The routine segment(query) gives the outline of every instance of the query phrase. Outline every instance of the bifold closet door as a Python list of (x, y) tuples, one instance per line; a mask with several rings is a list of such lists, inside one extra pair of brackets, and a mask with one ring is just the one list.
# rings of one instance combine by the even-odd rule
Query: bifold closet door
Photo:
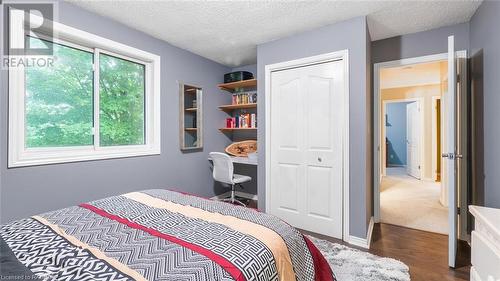
[(342, 174), (343, 170), (342, 145), (344, 106), (344, 62), (334, 61), (272, 72), (271, 76), (270, 157), (270, 191), (270, 212), (296, 227), (333, 237), (342, 238)]

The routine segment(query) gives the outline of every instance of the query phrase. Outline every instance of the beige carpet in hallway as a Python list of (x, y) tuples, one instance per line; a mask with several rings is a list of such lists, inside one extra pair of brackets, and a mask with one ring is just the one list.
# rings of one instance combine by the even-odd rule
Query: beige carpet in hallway
[(429, 231), (444, 234), (448, 234), (448, 209), (440, 204), (439, 200), (440, 190), (440, 183), (421, 181), (407, 175), (404, 168), (387, 168), (387, 175), (383, 179), (381, 185), (380, 203), (381, 209), (381, 222), (402, 226), (415, 229)]

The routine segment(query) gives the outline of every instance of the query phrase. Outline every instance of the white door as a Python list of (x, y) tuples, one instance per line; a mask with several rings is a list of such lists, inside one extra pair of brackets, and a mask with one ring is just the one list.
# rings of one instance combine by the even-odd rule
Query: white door
[(457, 149), (456, 148), (456, 112), (455, 112), (457, 88), (457, 83), (456, 58), (454, 44), (454, 35), (448, 38), (448, 91), (443, 97), (443, 121), (445, 126), (443, 148), (443, 182), (444, 188), (448, 191), (449, 221), (449, 267), (455, 267), (457, 247), (457, 211), (456, 161), (455, 163)]
[(295, 227), (337, 238), (342, 238), (342, 174), (343, 170), (342, 145), (344, 106), (344, 61), (330, 62), (271, 72), (270, 135), (270, 177), (269, 212), (281, 218)]
[(407, 173), (411, 176), (419, 179), (421, 178), (420, 159), (420, 141), (419, 141), (421, 137), (420, 132), (420, 111), (418, 102), (414, 102), (407, 104), (406, 108), (407, 114), (407, 134), (406, 138), (407, 150)]

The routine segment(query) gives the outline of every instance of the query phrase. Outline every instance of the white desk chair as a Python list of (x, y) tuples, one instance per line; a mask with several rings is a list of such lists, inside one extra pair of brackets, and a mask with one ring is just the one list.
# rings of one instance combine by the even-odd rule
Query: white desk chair
[(239, 204), (245, 206), (245, 204), (235, 198), (235, 186), (240, 185), (245, 182), (251, 181), (252, 178), (244, 175), (234, 174), (234, 168), (233, 163), (230, 156), (224, 153), (216, 152), (211, 152), (209, 155), (213, 162), (213, 176), (214, 180), (220, 182), (232, 185), (231, 186), (231, 194), (230, 198), (223, 199), (223, 201)]

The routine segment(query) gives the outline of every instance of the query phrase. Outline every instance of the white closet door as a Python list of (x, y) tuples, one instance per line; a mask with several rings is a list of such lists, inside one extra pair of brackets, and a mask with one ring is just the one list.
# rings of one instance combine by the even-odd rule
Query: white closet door
[(270, 213), (276, 215), (296, 227), (333, 237), (342, 238), (342, 143), (344, 99), (344, 73), (342, 60), (273, 72), (271, 76), (271, 136), (270, 140), (271, 166), (270, 195)]

